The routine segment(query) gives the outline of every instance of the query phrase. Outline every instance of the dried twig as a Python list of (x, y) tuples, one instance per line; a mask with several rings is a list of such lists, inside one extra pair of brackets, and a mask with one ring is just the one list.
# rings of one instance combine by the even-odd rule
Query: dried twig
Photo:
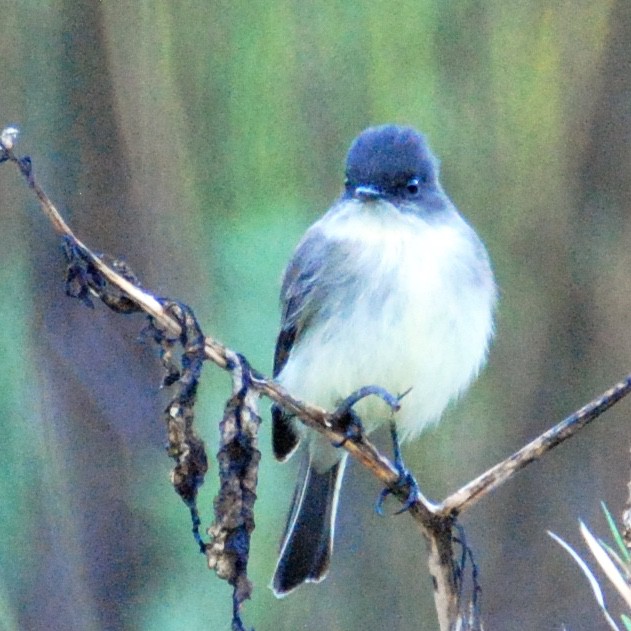
[(464, 486), (444, 500), (436, 509), (442, 514), (459, 513), (469, 508), (480, 499), (509, 479), (513, 474), (539, 458), (548, 451), (571, 437), (578, 431), (596, 418), (629, 393), (631, 389), (631, 373), (621, 381), (544, 433), (507, 458)]

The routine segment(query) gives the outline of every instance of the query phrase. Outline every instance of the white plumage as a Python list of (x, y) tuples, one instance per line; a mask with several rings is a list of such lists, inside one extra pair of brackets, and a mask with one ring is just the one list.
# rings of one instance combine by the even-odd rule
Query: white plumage
[[(349, 284), (363, 278), (362, 295), (356, 296), (349, 308), (312, 324), (292, 349), (289, 358), (278, 379), (292, 394), (331, 410), (353, 391), (365, 385), (380, 385), (396, 396), (412, 388), (404, 398), (395, 420), (403, 440), (417, 436), (427, 425), (437, 421), (451, 399), (459, 395), (476, 375), (484, 362), (493, 328), (492, 311), (496, 290), (486, 256), (481, 259), (482, 245), (469, 227), (453, 208), (449, 210), (451, 221), (424, 219), (415, 214), (402, 212), (387, 201), (361, 202), (350, 200), (336, 206), (310, 228), (303, 241), (317, 231), (349, 253), (338, 271), (340, 285), (345, 286), (344, 276), (352, 277)], [(357, 404), (356, 409), (368, 430), (373, 429), (391, 418), (388, 407), (377, 397), (370, 397)]]

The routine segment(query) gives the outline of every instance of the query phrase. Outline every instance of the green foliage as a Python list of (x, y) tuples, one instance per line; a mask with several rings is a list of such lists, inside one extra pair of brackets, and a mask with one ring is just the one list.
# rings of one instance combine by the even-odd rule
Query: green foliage
[[(629, 553), (617, 524), (611, 515), (604, 502), (600, 503), (611, 532), (619, 551), (620, 555), (609, 545), (601, 540), (597, 540), (581, 520), (580, 530), (584, 540), (591, 554), (591, 563), (589, 564), (568, 544), (552, 532), (547, 533), (564, 548), (576, 562), (589, 582), (595, 599), (609, 627), (615, 631), (619, 631), (619, 627), (609, 612), (609, 608), (606, 602), (602, 586), (609, 587), (608, 591), (618, 595), (629, 610), (631, 610), (631, 566), (629, 562)], [(600, 581), (593, 572), (592, 567), (598, 567), (607, 579), (607, 582)], [(628, 627), (629, 617), (625, 614), (621, 614), (620, 618), (624, 625)]]
[(631, 573), (631, 554), (627, 546), (626, 546), (619, 528), (604, 502), (602, 502), (601, 507), (606, 518), (612, 536), (615, 542), (622, 560), (628, 565), (628, 569)]

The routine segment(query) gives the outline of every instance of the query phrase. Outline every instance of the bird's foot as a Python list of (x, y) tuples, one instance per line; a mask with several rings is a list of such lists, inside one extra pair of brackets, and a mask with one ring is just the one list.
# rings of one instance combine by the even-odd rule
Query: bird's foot
[(357, 403), (364, 398), (368, 396), (374, 395), (379, 397), (390, 407), (393, 412), (398, 411), (400, 405), (399, 401), (401, 397), (396, 397), (380, 386), (373, 385), (363, 387), (357, 390), (350, 395), (339, 404), (332, 416), (333, 427), (343, 433), (344, 437), (341, 442), (333, 443), (335, 447), (341, 447), (349, 440), (359, 440), (364, 433), (364, 428), (360, 418), (352, 408)]
[(421, 497), (420, 488), (413, 475), (406, 469), (399, 469), (399, 477), (392, 487), (388, 487), (382, 490), (379, 495), (375, 507), (375, 511), (380, 515), (384, 515), (383, 504), (386, 498), (392, 494), (398, 494), (400, 491), (407, 490), (407, 496), (402, 508), (395, 512), (395, 515), (405, 512), (411, 508)]
[(338, 416), (339, 407), (335, 414), (335, 419), (334, 428), (343, 434), (343, 440), (332, 443), (334, 447), (339, 448), (343, 447), (348, 440), (355, 441), (359, 440), (364, 433), (364, 428), (360, 418), (355, 411), (350, 408), (346, 409), (343, 413)]
[(393, 443), (394, 461), (394, 465), (398, 472), (399, 476), (397, 480), (393, 485), (382, 490), (376, 502), (375, 510), (378, 514), (383, 515), (383, 504), (386, 498), (392, 494), (400, 495), (401, 491), (406, 491), (407, 495), (402, 508), (394, 514), (398, 514), (408, 511), (422, 496), (418, 483), (410, 472), (405, 466), (402, 458), (396, 425), (393, 419), (390, 423), (391, 438)]

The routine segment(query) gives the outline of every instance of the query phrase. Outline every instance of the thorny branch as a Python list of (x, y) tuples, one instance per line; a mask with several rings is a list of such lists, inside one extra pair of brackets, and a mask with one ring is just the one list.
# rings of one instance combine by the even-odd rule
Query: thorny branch
[[(164, 385), (179, 383), (179, 391), (166, 411), (170, 454), (177, 463), (172, 475), (174, 485), (191, 510), (196, 537), (212, 568), (234, 586), (234, 629), (243, 629), (239, 616), (240, 604), (250, 595), (251, 587), (246, 570), (249, 536), (254, 526), (253, 514), (259, 453), (256, 436), (260, 420), (256, 409), (259, 396), (266, 396), (334, 443), (339, 444), (374, 475), (404, 504), (409, 498), (410, 487), (400, 483), (398, 471), (361, 432), (350, 440), (339, 426), (340, 410), (328, 411), (295, 398), (278, 384), (250, 367), (244, 358), (209, 336), (203, 335), (188, 307), (156, 297), (142, 288), (124, 264), (116, 261), (108, 263), (94, 253), (76, 237), (35, 179), (30, 158), (18, 158), (13, 151), (17, 130), (7, 127), (0, 136), (0, 163), (7, 161), (15, 164), (39, 200), (41, 208), (63, 240), (69, 264), (66, 287), (68, 293), (91, 305), (91, 297), (98, 297), (115, 311), (126, 313), (141, 311), (149, 316), (154, 339), (162, 346), (164, 363), (167, 370)], [(429, 551), (429, 567), (435, 586), (435, 601), (441, 631), (460, 629), (482, 629), (475, 603), (461, 602), (464, 561), (456, 562), (452, 545), (459, 542), (463, 548), (463, 560), (471, 555), (462, 535), (453, 536), (457, 516), (510, 478), (518, 471), (570, 437), (629, 393), (631, 386), (631, 373), (617, 384), (561, 422), (436, 505), (420, 494), (408, 510), (425, 537)], [(203, 444), (192, 429), (192, 409), (202, 360), (209, 360), (233, 375), (233, 393), (227, 404), (222, 424), (222, 444), (219, 454), (221, 490), (215, 501), (216, 521), (210, 529), (211, 543), (205, 544), (199, 535), (199, 518), (196, 511), (195, 496), (207, 467)], [(183, 348), (182, 367), (178, 368), (172, 361), (172, 347), (177, 340)]]

